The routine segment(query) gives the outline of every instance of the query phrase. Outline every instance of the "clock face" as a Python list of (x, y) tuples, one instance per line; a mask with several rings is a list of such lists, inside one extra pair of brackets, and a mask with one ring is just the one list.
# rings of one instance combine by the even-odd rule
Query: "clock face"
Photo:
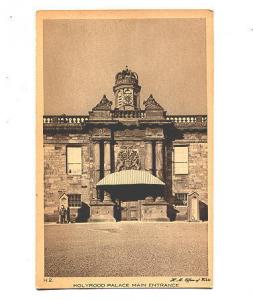
[(117, 96), (118, 102), (118, 106), (119, 108), (126, 105), (129, 106), (133, 106), (133, 89), (129, 88), (124, 88), (119, 90)]
[(133, 106), (133, 90), (129, 88), (124, 88), (123, 93), (123, 101), (124, 105), (129, 105)]

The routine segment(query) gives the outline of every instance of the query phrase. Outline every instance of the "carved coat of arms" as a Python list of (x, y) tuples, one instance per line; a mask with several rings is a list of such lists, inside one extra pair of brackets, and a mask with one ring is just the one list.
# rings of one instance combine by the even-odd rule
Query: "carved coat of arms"
[(141, 168), (141, 164), (139, 156), (138, 151), (132, 148), (134, 147), (131, 146), (124, 146), (119, 152), (116, 163), (116, 171), (127, 170), (138, 170)]

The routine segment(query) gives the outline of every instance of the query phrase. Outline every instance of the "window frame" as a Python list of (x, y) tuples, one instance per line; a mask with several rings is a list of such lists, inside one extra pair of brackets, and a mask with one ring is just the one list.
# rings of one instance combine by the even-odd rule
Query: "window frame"
[[(68, 198), (68, 207), (71, 208), (81, 208), (82, 206), (82, 199), (81, 194), (76, 194), (77, 193), (73, 194), (67, 194)], [(80, 205), (78, 206), (74, 206), (70, 205), (70, 201), (72, 201), (73, 201), (73, 199), (71, 200), (69, 199), (74, 196), (76, 196), (80, 197)], [(76, 201), (77, 202), (76, 198), (74, 201)], [(79, 203), (79, 200), (78, 201)]]
[(177, 195), (182, 195), (186, 196), (186, 205), (179, 205), (175, 204), (176, 207), (188, 207), (188, 193), (175, 193), (175, 199), (177, 199)]
[[(70, 176), (78, 176), (82, 175), (83, 171), (82, 156), (82, 146), (79, 144), (72, 144), (74, 145), (70, 144), (72, 145), (67, 145), (66, 148), (66, 174)], [(81, 158), (80, 163), (68, 163), (68, 149), (71, 148), (80, 148), (81, 152), (81, 156), (79, 157)], [(75, 164), (80, 165), (80, 173), (76, 174), (70, 173), (68, 171), (69, 168), (67, 167), (71, 164)]]
[[(176, 175), (189, 175), (189, 145), (185, 145), (185, 144), (180, 145), (176, 144), (177, 145), (173, 145), (173, 174)], [(187, 161), (185, 162), (176, 162), (175, 159), (175, 148), (187, 148)], [(180, 173), (176, 172), (176, 164), (187, 164), (187, 173)]]

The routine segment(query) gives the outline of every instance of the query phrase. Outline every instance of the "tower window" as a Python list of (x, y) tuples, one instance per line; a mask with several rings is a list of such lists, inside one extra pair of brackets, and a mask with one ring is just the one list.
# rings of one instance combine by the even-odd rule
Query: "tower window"
[(179, 175), (188, 174), (188, 146), (175, 146), (174, 149), (174, 174)]
[(82, 171), (82, 168), (81, 147), (67, 147), (67, 174), (74, 175), (81, 175)]

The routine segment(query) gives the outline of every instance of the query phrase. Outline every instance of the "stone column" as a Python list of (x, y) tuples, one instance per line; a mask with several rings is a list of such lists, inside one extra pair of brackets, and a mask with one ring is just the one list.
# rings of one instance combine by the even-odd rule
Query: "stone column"
[(146, 141), (145, 144), (145, 170), (150, 172), (151, 174), (152, 172), (153, 167), (152, 163), (153, 161), (153, 157), (152, 142), (150, 141)]
[[(104, 141), (104, 169), (103, 171), (104, 177), (111, 173), (111, 154), (110, 145), (110, 141)], [(104, 202), (110, 202), (111, 200), (110, 194), (104, 191), (101, 191), (101, 200), (102, 198)]]
[(163, 177), (163, 142), (161, 141), (157, 141), (156, 144), (156, 154), (155, 152), (156, 158), (156, 176), (163, 181), (164, 180)]
[(112, 202), (111, 195), (109, 192), (105, 191), (104, 192), (104, 202)]
[(104, 176), (105, 176), (111, 173), (111, 156), (110, 141), (104, 141)]
[[(114, 222), (116, 221), (114, 217), (114, 204), (111, 199), (111, 194), (106, 191), (104, 191), (104, 200), (102, 201), (96, 201), (96, 199), (93, 193), (94, 202), (93, 200), (90, 204), (90, 217), (88, 221), (91, 222)], [(94, 187), (96, 191), (96, 183), (99, 181), (101, 172), (100, 167), (100, 144), (96, 142), (94, 144), (94, 171), (95, 169), (94, 178)], [(105, 142), (104, 147), (104, 173), (105, 177), (109, 172), (110, 174), (110, 146), (109, 142)], [(103, 196), (102, 194), (101, 192), (101, 196)]]
[(97, 192), (96, 185), (100, 179), (100, 145), (99, 141), (95, 141), (97, 142), (93, 142), (94, 160), (94, 170), (93, 187), (93, 199), (97, 199), (98, 197)]

